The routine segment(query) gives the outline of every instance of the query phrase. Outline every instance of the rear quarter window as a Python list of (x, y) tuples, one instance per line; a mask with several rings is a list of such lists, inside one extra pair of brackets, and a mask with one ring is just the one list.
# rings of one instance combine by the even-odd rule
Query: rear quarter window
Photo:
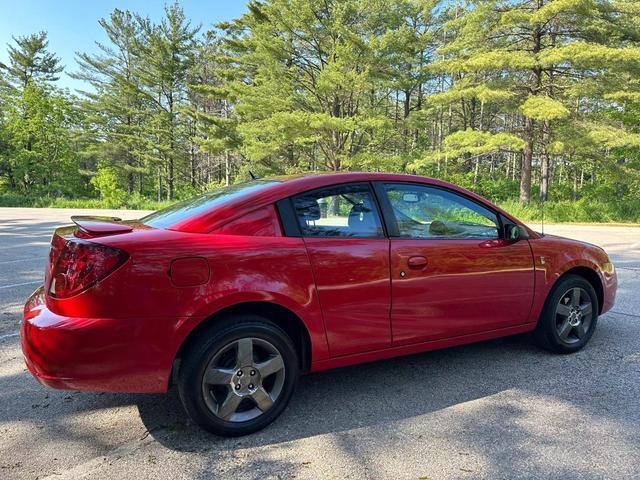
[(141, 219), (140, 222), (146, 225), (156, 228), (168, 228), (182, 221), (208, 211), (231, 201), (239, 200), (244, 197), (255, 193), (281, 182), (273, 180), (256, 180), (254, 181), (242, 183), (221, 188), (217, 190), (203, 194), (182, 202), (177, 203), (171, 206), (153, 213)]
[(282, 233), (278, 216), (274, 206), (270, 205), (257, 209), (216, 229), (211, 233), (227, 235), (260, 236), (281, 236)]

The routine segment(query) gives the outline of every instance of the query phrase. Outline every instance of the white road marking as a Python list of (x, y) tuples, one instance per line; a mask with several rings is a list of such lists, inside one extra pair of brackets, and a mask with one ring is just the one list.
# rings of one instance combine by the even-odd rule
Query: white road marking
[(31, 242), (33, 243), (25, 244), (13, 245), (0, 247), (0, 251), (1, 250), (16, 248), (20, 248), (45, 247), (51, 245), (47, 242)]
[(25, 236), (30, 238), (35, 237), (49, 237), (53, 234), (45, 233), (47, 232), (36, 233), (28, 232), (30, 233), (18, 232), (2, 232), (0, 229), (0, 236), (16, 236), (25, 237)]
[(21, 283), (8, 285), (2, 286), (0, 286), (0, 289), (6, 289), (20, 286), (37, 284), (42, 283), (42, 280), (38, 280), (34, 281), (26, 282)]
[(3, 335), (0, 336), (0, 341), (4, 339), (11, 338), (21, 335), (19, 334), (21, 333), (17, 332), (15, 333)]
[(16, 263), (21, 262), (40, 261), (44, 261), (43, 257), (34, 257), (32, 258), (24, 258), (13, 260), (4, 261), (0, 261), (0, 264)]

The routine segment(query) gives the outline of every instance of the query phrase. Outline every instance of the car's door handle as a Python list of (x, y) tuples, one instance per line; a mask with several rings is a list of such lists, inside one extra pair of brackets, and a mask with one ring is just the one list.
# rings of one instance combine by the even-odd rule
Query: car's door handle
[(417, 268), (415, 269), (424, 268), (427, 264), (427, 258), (423, 256), (413, 256), (408, 259), (407, 263), (410, 268)]

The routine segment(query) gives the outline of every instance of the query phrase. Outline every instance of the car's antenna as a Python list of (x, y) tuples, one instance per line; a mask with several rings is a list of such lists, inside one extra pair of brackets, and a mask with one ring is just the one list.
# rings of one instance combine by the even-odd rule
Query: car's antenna
[(255, 180), (258, 178), (253, 174), (254, 173), (249, 170), (249, 172), (248, 172), (250, 176), (251, 180)]

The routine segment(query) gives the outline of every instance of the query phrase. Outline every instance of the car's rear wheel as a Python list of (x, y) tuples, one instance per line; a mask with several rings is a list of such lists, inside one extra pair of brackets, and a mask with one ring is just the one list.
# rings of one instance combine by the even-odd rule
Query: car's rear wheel
[(298, 377), (298, 361), (294, 345), (286, 333), (271, 321), (254, 315), (243, 315), (230, 318), (206, 331), (187, 352), (181, 364), (178, 377), (179, 394), (186, 411), (193, 420), (204, 429), (222, 436), (237, 436), (252, 433), (265, 427), (280, 415), (290, 400)]
[(568, 275), (558, 281), (550, 293), (544, 308), (535, 332), (535, 337), (540, 346), (548, 350), (559, 353), (571, 353), (579, 350), (584, 347), (591, 337), (596, 327), (598, 315), (598, 301), (596, 293), (592, 285), (582, 277), (575, 275)]

